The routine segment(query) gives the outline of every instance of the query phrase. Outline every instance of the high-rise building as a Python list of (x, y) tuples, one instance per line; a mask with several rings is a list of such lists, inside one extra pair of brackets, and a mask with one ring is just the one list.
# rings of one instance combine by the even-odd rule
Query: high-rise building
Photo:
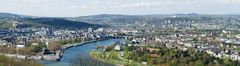
[(47, 35), (53, 35), (53, 28), (48, 28), (46, 32)]

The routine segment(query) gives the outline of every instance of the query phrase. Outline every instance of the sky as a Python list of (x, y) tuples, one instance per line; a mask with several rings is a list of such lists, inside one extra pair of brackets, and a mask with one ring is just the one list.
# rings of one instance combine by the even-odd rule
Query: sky
[(19, 14), (36, 16), (40, 16), (61, 17), (69, 17), (84, 16), (88, 15), (107, 14), (117, 14), (136, 15), (157, 14), (182, 14), (191, 13), (212, 14), (240, 14), (240, 0), (0, 0), (0, 12), (5, 12)]

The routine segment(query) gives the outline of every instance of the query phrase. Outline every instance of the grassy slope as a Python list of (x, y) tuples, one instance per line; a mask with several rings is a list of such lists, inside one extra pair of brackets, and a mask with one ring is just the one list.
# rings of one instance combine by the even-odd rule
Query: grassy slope
[(140, 63), (129, 60), (120, 56), (120, 53), (115, 51), (107, 52), (103, 53), (98, 51), (91, 51), (90, 54), (91, 57), (100, 61), (106, 62), (120, 66), (147, 66), (145, 65), (144, 65)]

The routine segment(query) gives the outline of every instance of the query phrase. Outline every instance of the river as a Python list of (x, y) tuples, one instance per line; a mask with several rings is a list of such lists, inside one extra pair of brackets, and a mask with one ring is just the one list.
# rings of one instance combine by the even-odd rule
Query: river
[[(98, 66), (114, 66), (111, 64), (105, 63), (94, 60), (91, 59), (88, 54), (89, 54), (89, 52), (96, 49), (96, 46), (108, 46), (112, 44), (117, 41), (123, 42), (125, 40), (123, 39), (107, 39), (109, 40), (104, 40), (93, 42), (88, 43), (80, 46), (70, 48), (66, 50), (65, 51), (61, 60), (57, 62), (53, 61), (40, 61), (40, 63), (44, 64), (46, 66), (71, 66), (72, 64), (76, 64), (82, 66), (97, 66), (95, 65), (90, 65), (93, 64), (98, 64)], [(90, 61), (92, 62), (89, 62)]]

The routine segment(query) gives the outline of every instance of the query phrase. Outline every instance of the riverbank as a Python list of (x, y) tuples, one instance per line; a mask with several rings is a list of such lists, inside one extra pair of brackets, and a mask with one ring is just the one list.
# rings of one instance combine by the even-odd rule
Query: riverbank
[(94, 39), (95, 40), (86, 41), (78, 43), (75, 43), (71, 44), (73, 43), (69, 44), (63, 45), (61, 48), (64, 53), (64, 50), (68, 49), (68, 48), (80, 46), (88, 43), (99, 41), (105, 40), (119, 38), (123, 38), (121, 37), (108, 37), (106, 38)]
[[(68, 66), (73, 64), (77, 65), (92, 66), (99, 66), (99, 65), (92, 65), (93, 64), (100, 64), (100, 65), (101, 66), (117, 66), (109, 63), (102, 62), (94, 59), (89, 56), (89, 52), (93, 51), (91, 50), (96, 50), (96, 47), (99, 46), (110, 46), (117, 41), (117, 42), (121, 42), (121, 43), (125, 41), (125, 39), (121, 38), (115, 38), (113, 39), (108, 39), (100, 41), (92, 42), (79, 46), (75, 47), (67, 48), (69, 49), (65, 50), (63, 54), (64, 54), (61, 59), (62, 60), (55, 62), (57, 61), (55, 61), (39, 60), (39, 63), (44, 64), (46, 66)], [(92, 63), (87, 63), (90, 61)], [(90, 60), (92, 59), (93, 61)]]
[(108, 38), (104, 38), (96, 39), (92, 40), (79, 43), (67, 44), (62, 46), (61, 49), (59, 61), (61, 59), (64, 52), (66, 50), (73, 47), (77, 47), (82, 45), (94, 42), (106, 40), (110, 39), (123, 38), (121, 37), (106, 37)]
[(61, 46), (61, 50), (57, 51), (56, 54), (52, 54), (42, 55), (44, 54), (39, 55), (35, 55), (29, 56), (25, 55), (13, 54), (6, 54), (0, 53), (0, 55), (5, 55), (5, 56), (17, 58), (22, 59), (28, 59), (41, 60), (56, 61), (62, 60), (61, 59), (65, 50), (70, 49), (68, 48), (76, 47), (86, 44), (94, 42), (99, 41), (110, 39), (120, 38), (122, 37), (106, 37), (108, 38), (104, 38), (93, 40), (83, 42), (70, 44), (63, 45)]

